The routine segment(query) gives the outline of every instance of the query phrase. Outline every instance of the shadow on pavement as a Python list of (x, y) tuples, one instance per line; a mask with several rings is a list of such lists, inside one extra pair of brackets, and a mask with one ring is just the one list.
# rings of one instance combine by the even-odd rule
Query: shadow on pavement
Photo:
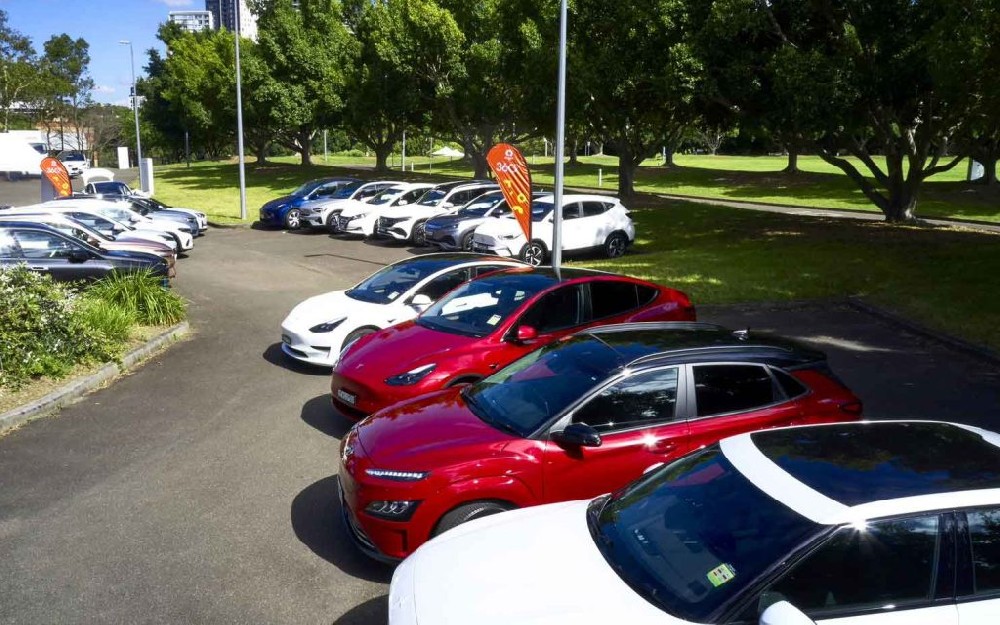
[(371, 599), (353, 608), (334, 621), (332, 625), (366, 625), (378, 623), (386, 623), (388, 620), (388, 595), (382, 595), (382, 596)]
[(330, 394), (325, 393), (306, 402), (303, 406), (301, 412), (302, 420), (317, 430), (333, 438), (342, 439), (354, 423), (342, 415), (333, 407)]
[(330, 369), (311, 365), (299, 362), (285, 355), (281, 348), (281, 343), (274, 343), (263, 352), (262, 356), (268, 363), (296, 373), (307, 375), (320, 376), (330, 376)]
[[(303, 490), (293, 500), (290, 513), (292, 527), (298, 539), (317, 555), (351, 576), (377, 583), (389, 583), (394, 568), (368, 558), (355, 547), (343, 524), (340, 501), (337, 490), (337, 475), (318, 480)], [(339, 622), (363, 622), (359, 621), (337, 621)]]

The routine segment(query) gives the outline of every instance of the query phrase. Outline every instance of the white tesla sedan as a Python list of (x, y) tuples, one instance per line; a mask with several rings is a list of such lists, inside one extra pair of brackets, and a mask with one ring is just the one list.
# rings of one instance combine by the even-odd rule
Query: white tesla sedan
[(771, 429), (727, 438), (653, 471), (624, 489), (591, 501), (567, 502), (497, 514), (464, 524), (423, 545), (395, 570), (389, 594), (390, 625), (604, 624), (618, 622), (640, 625), (732, 624), (739, 625), (994, 625), (1000, 622), (1000, 435), (974, 427), (936, 422), (886, 421)]
[(463, 282), (493, 271), (524, 265), (495, 257), (464, 253), (418, 255), (385, 267), (346, 291), (334, 291), (310, 298), (297, 305), (281, 324), (282, 351), (291, 358), (314, 365), (330, 367), (335, 366), (343, 349), (359, 338), (383, 328), (413, 318), (432, 303)]
[(415, 202), (429, 189), (435, 185), (427, 183), (401, 183), (384, 190), (366, 202), (354, 201), (345, 206), (338, 217), (337, 229), (338, 233), (368, 237), (373, 235), (377, 219), (384, 214), (389, 214), (396, 208), (406, 206)]
[[(598, 195), (571, 194), (563, 196), (562, 223), (562, 250), (570, 252), (593, 250), (602, 250), (605, 255), (611, 258), (621, 257), (635, 238), (635, 228), (628, 211), (617, 198)], [(513, 215), (486, 221), (477, 227), (473, 236), (472, 251), (514, 257), (535, 266), (543, 264), (552, 249), (552, 241), (554, 196), (549, 195), (534, 200), (532, 204), (532, 241), (527, 240)]]

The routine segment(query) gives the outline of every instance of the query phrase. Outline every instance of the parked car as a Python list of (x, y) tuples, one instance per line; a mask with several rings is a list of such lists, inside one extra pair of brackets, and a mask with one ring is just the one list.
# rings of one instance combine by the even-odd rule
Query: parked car
[(128, 199), (133, 210), (147, 216), (153, 213), (161, 215), (179, 214), (184, 216), (185, 222), (193, 217), (198, 227), (198, 231), (195, 236), (203, 236), (207, 231), (208, 225), (207, 216), (204, 212), (193, 209), (169, 206), (162, 202), (151, 197), (143, 197), (135, 196)]
[(102, 252), (96, 248), (61, 233), (43, 224), (0, 220), (0, 265), (14, 265), (23, 263), (33, 271), (47, 274), (60, 281), (86, 281), (95, 280), (115, 272), (127, 272), (147, 270), (163, 278), (164, 284), (168, 284), (169, 268), (167, 260), (156, 255), (139, 252), (113, 251)]
[(379, 217), (374, 236), (412, 242), (415, 246), (422, 246), (426, 244), (424, 233), (424, 223), (430, 218), (444, 213), (454, 207), (463, 205), (485, 193), (499, 188), (496, 184), (488, 181), (460, 181), (440, 184), (426, 191), (416, 203), (393, 210), (391, 214), (386, 214)]
[(389, 407), (360, 423), (345, 440), (339, 480), (354, 537), (364, 552), (378, 558), (403, 558), (426, 540), (467, 521), (506, 510), (571, 499), (590, 498), (621, 487), (651, 469), (731, 435), (755, 429), (797, 424), (858, 420), (861, 408), (859, 400), (830, 374), (824, 354), (778, 337), (730, 331), (710, 323), (643, 323), (597, 327), (534, 351), (473, 386), (447, 389)]
[(5, 210), (0, 214), (0, 218), (5, 219), (42, 214), (54, 216), (63, 216), (81, 224), (95, 231), (103, 236), (117, 241), (132, 242), (148, 242), (166, 245), (172, 253), (176, 254), (179, 248), (173, 236), (169, 233), (158, 230), (140, 230), (131, 225), (122, 223), (106, 217), (96, 212), (79, 209), (64, 211), (58, 211), (27, 207)]
[(83, 242), (103, 252), (121, 251), (153, 254), (165, 259), (168, 265), (168, 277), (175, 277), (176, 249), (164, 241), (134, 240), (124, 240), (120, 241), (91, 228), (67, 215), (62, 215), (47, 213), (40, 213), (31, 215), (11, 215), (3, 217), (4, 221), (26, 223), (36, 223), (45, 225), (73, 238)]
[(123, 182), (111, 180), (97, 180), (85, 184), (83, 194), (106, 200), (119, 200), (130, 199), (134, 197), (149, 197), (146, 192), (139, 190), (134, 190)]
[[(501, 190), (486, 193), (460, 207), (428, 220), (423, 227), (427, 243), (446, 251), (458, 250), (471, 251), (474, 232), (476, 228), (490, 218), (498, 218), (511, 215), (511, 210)], [(532, 194), (534, 198), (544, 197), (546, 193), (536, 192)]]
[[(635, 239), (635, 228), (628, 211), (617, 198), (597, 195), (571, 194), (563, 196), (561, 240), (563, 251), (574, 252), (601, 250), (609, 259), (622, 256)], [(488, 220), (476, 228), (472, 247), (474, 251), (518, 258), (529, 264), (540, 265), (546, 261), (552, 248), (552, 227), (554, 199), (552, 195), (532, 201), (532, 241), (527, 241), (516, 219), (512, 216), (495, 220)]]
[(86, 170), (91, 166), (89, 161), (83, 152), (76, 150), (63, 150), (57, 154), (56, 158), (63, 164), (71, 178), (80, 176)]
[(300, 210), (300, 215), (304, 225), (315, 228), (326, 227), (330, 232), (335, 232), (339, 229), (337, 219), (342, 210), (352, 203), (359, 202), (365, 202), (384, 190), (401, 183), (394, 181), (381, 181), (365, 182), (360, 181), (340, 187), (333, 195), (326, 198), (305, 203)]
[(563, 268), (558, 276), (550, 267), (526, 268), (503, 270), (461, 285), (411, 321), (407, 321), (361, 338), (343, 354), (332, 373), (331, 388), (333, 404), (348, 416), (369, 415), (391, 404), (449, 386), (483, 379), (528, 352), (590, 326), (629, 321), (694, 321), (696, 312), (687, 296), (679, 291), (634, 278), (589, 270)]
[(396, 208), (403, 207), (414, 203), (429, 189), (435, 186), (428, 183), (400, 183), (381, 192), (366, 202), (354, 202), (342, 209), (338, 217), (337, 233), (349, 235), (361, 235), (365, 237), (373, 237), (377, 219), (383, 215), (391, 215)]
[(76, 201), (95, 200), (119, 203), (141, 215), (174, 221), (190, 229), (191, 234), (195, 237), (203, 235), (207, 227), (207, 218), (205, 214), (191, 209), (177, 209), (168, 207), (164, 204), (134, 190), (122, 182), (110, 181), (89, 182), (85, 187), (86, 193), (58, 199)]
[(623, 490), (588, 501), (567, 502), (507, 513), (473, 522), (427, 543), (395, 570), (389, 594), (389, 624), (572, 622), (593, 625), (624, 618), (631, 624), (834, 625), (993, 625), (1000, 613), (1000, 434), (973, 427), (946, 423), (889, 421), (839, 424), (766, 430), (727, 438), (650, 473)]
[(521, 265), (514, 261), (505, 261), (494, 256), (460, 254), (429, 254), (409, 258), (383, 268), (346, 291), (334, 291), (310, 298), (297, 305), (281, 324), (282, 348), (285, 354), (297, 360), (315, 365), (332, 367), (336, 364), (343, 349), (359, 338), (396, 323), (411, 319), (441, 297), (463, 282), (488, 273)]
[(313, 180), (303, 184), (288, 195), (277, 198), (266, 203), (261, 208), (259, 214), (259, 221), (262, 226), (281, 227), (293, 230), (298, 229), (302, 224), (300, 212), (302, 205), (306, 202), (330, 197), (342, 186), (358, 182), (355, 178), (338, 177)]

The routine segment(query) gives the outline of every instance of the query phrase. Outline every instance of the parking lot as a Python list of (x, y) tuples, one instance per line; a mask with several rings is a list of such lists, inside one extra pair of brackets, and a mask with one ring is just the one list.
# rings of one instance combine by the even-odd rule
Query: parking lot
[[(214, 228), (179, 266), (176, 289), (191, 301), (192, 336), (135, 372), (52, 417), (37, 421), (0, 440), (0, 577), (2, 581), (1, 622), (18, 623), (160, 622), (363, 623), (384, 621), (387, 584), (392, 571), (355, 551), (341, 525), (336, 494), (337, 447), (350, 423), (330, 408), (328, 372), (289, 364), (278, 349), (279, 323), (293, 305), (312, 294), (345, 287), (387, 263), (410, 254), (405, 246), (333, 239), (325, 234)], [(864, 401), (867, 416), (945, 419), (1000, 429), (1000, 375), (996, 363), (972, 356), (838, 303), (796, 306), (700, 307), (699, 318), (735, 327), (776, 331), (814, 343), (829, 354), (833, 368)]]

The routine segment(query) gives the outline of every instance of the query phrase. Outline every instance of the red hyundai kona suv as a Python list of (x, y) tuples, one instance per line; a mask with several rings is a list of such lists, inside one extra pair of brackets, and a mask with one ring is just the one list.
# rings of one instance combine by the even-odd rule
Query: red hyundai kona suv
[(629, 277), (582, 269), (561, 269), (561, 277), (547, 266), (499, 271), (463, 284), (423, 312), (418, 318), (368, 335), (347, 348), (332, 373), (331, 392), (334, 405), (346, 416), (359, 418), (395, 403), (451, 385), (473, 382), (491, 374), (526, 353), (562, 337), (594, 325), (634, 321), (695, 321), (695, 310), (687, 296), (680, 291)]
[(822, 353), (777, 337), (730, 331), (708, 323), (638, 323), (594, 328), (536, 350), (495, 374), (470, 386), (446, 389), (391, 407), (366, 419), (350, 431), (341, 444), (340, 495), (345, 524), (357, 545), (367, 554), (383, 561), (403, 558), (428, 539), (468, 520), (514, 508), (566, 500), (587, 499), (620, 488), (654, 467), (737, 433), (778, 426), (859, 420), (862, 406), (858, 398), (832, 375)]

